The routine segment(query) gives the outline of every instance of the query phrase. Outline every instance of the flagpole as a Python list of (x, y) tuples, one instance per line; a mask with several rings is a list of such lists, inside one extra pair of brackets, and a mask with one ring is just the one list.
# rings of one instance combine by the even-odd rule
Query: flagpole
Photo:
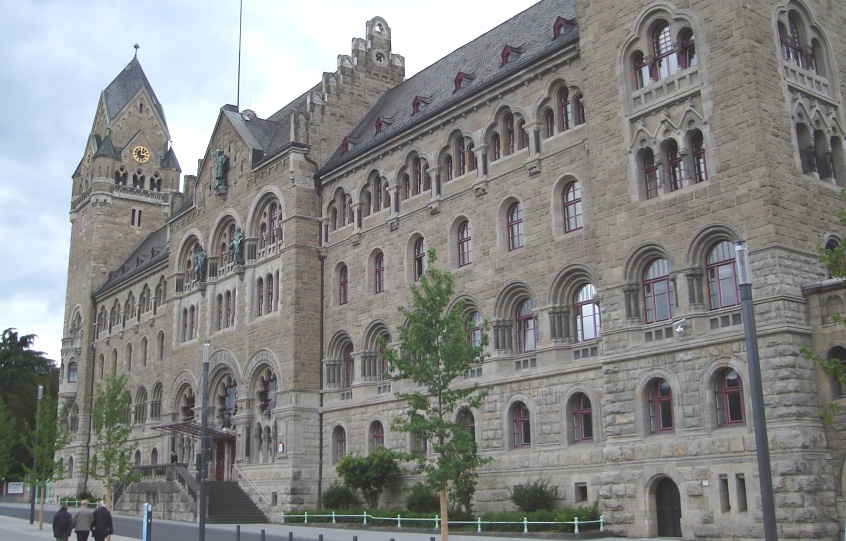
[(236, 104), (236, 108), (240, 113), (240, 85), (241, 63), (241, 53), (242, 31), (243, 7), (243, 0), (240, 1), (239, 16), (239, 30), (238, 53), (238, 62), (237, 85)]

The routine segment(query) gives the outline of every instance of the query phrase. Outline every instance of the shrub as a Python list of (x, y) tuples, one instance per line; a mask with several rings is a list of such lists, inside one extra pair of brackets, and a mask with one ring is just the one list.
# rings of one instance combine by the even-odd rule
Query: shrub
[(410, 488), (405, 501), (406, 506), (409, 511), (420, 513), (430, 513), (437, 512), (440, 507), (440, 500), (438, 495), (426, 484), (418, 482)]
[(335, 482), (322, 492), (322, 504), (325, 509), (341, 509), (345, 510), (359, 505), (359, 501), (354, 491), (347, 487)]
[(550, 487), (548, 480), (529, 481), (524, 485), (516, 487), (511, 492), (510, 499), (522, 512), (529, 513), (539, 510), (544, 510), (551, 511), (554, 507), (554, 501), (557, 496), (557, 487)]

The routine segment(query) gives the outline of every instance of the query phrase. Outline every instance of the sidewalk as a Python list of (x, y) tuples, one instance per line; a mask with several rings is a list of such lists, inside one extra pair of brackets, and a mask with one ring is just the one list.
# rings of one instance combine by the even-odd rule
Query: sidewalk
[[(0, 539), (5, 539), (17, 541), (42, 541), (53, 540), (52, 529), (52, 524), (47, 522), (43, 523), (43, 530), (39, 530), (38, 515), (34, 523), (30, 525), (28, 519), (20, 519), (4, 515), (0, 515)], [(112, 535), (112, 541), (138, 541), (140, 535), (134, 538), (117, 535)], [(75, 540), (76, 536), (72, 534), (71, 539)]]

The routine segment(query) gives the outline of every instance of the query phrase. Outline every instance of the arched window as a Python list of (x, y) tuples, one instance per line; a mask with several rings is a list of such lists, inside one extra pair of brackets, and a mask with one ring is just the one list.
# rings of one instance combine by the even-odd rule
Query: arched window
[(523, 353), (535, 351), (537, 342), (537, 324), (533, 311), (535, 304), (532, 299), (527, 299), (521, 302), (516, 313), (517, 345), (517, 349), (518, 353)]
[(376, 448), (384, 446), (384, 431), (382, 423), (379, 421), (374, 421), (369, 428), (369, 435), (370, 451), (375, 450)]
[(346, 265), (343, 265), (340, 269), (339, 273), (338, 286), (338, 303), (341, 305), (348, 303), (348, 271)]
[(666, 259), (656, 259), (647, 268), (643, 277), (643, 293), (646, 324), (667, 320), (671, 318), (676, 305), (676, 295), (673, 281), (669, 276), (669, 265)]
[(76, 362), (73, 361), (68, 364), (67, 375), (67, 379), (68, 383), (76, 383), (78, 375), (78, 366)]
[(161, 406), (162, 402), (163, 388), (161, 384), (157, 383), (153, 390), (152, 399), (150, 405), (150, 416), (152, 420), (159, 420), (161, 417)]
[(223, 319), (225, 306), (224, 299), (222, 294), (217, 294), (217, 302), (216, 304), (217, 312), (215, 328), (218, 331), (224, 328), (224, 321)]
[(593, 438), (592, 413), (592, 407), (589, 397), (583, 393), (577, 393), (572, 400), (572, 404), (573, 442), (591, 441)]
[(480, 347), (482, 342), (483, 319), (480, 313), (474, 310), (474, 311), (468, 313), (465, 322), (465, 329), (467, 332), (469, 340), (474, 347)]
[(77, 433), (79, 428), (79, 406), (75, 403), (72, 407), (70, 411), (69, 422), (69, 429), (71, 433)]
[(515, 250), (524, 246), (524, 236), (523, 213), (522, 205), (519, 201), (510, 205), (508, 209), (507, 216), (508, 244), (509, 251)]
[(586, 122), (586, 115), (583, 98), (581, 94), (576, 94), (572, 100), (573, 120), (574, 125), (580, 125)]
[(513, 115), (509, 113), (504, 118), (503, 125), (504, 137), (503, 154), (508, 155), (513, 154), (514, 150), (515, 150), (516, 138)]
[(196, 337), (197, 321), (197, 315), (195, 306), (191, 305), (189, 309), (189, 316), (190, 320), (189, 325), (189, 335), (188, 339), (192, 340)]
[(164, 332), (160, 331), (157, 337), (157, 360), (164, 360), (164, 353), (165, 341)]
[(126, 369), (129, 373), (132, 369), (132, 357), (133, 349), (131, 344), (128, 344), (126, 350)]
[(658, 379), (651, 384), (648, 396), (649, 406), (650, 428), (651, 433), (674, 431), (673, 408), (673, 395), (671, 386), (665, 379)]
[(493, 133), (491, 137), (491, 149), (492, 161), (495, 161), (501, 158), (501, 144), (500, 137), (498, 133)]
[(583, 228), (582, 205), (581, 188), (579, 182), (571, 182), (565, 187), (563, 200), (564, 210), (564, 218), (565, 232), (568, 233)]
[(456, 150), (457, 168), (456, 175), (461, 176), (465, 174), (466, 170), (466, 164), (465, 143), (463, 138), (459, 138), (456, 145)]
[(550, 109), (545, 112), (544, 117), (544, 133), (546, 138), (554, 136), (554, 125), (555, 127), (554, 118), (554, 112)]
[(369, 191), (364, 191), (361, 196), (361, 207), (362, 217), (367, 217), (371, 215), (372, 209), (372, 199), (371, 195)]
[(225, 297), (224, 320), (224, 328), (227, 328), (231, 326), (233, 322), (233, 297), (232, 292), (226, 290)]
[(680, 58), (683, 69), (697, 65), (698, 61), (693, 32), (689, 29), (685, 29), (681, 35), (681, 51)]
[(147, 366), (148, 356), (148, 342), (146, 337), (143, 337), (141, 343), (141, 363), (142, 367)]
[(461, 424), (469, 430), (472, 438), (472, 441), (476, 442), (476, 425), (474, 416), (470, 408), (465, 406), (460, 409), (456, 419), (457, 423)]
[(517, 148), (521, 150), (527, 148), (529, 144), (529, 140), (528, 131), (526, 130), (525, 121), (520, 120), (517, 126), (518, 136), (518, 143)]
[(373, 189), (372, 206), (372, 213), (376, 213), (382, 209), (382, 190), (380, 185), (381, 181), (378, 177), (374, 180), (372, 188)]
[(683, 180), (685, 176), (683, 157), (679, 150), (678, 145), (675, 140), (670, 140), (667, 145), (667, 157), (669, 166), (670, 178), (670, 189), (673, 191), (683, 188)]
[(558, 94), (558, 104), (559, 126), (559, 131), (567, 131), (572, 125), (572, 110), (568, 88), (562, 88)]
[(647, 200), (658, 196), (658, 188), (660, 181), (659, 172), (659, 168), (655, 161), (653, 153), (651, 149), (647, 149), (643, 155), (642, 161), (644, 180)]
[[(830, 362), (839, 362), (843, 370), (846, 370), (846, 351), (843, 347), (837, 346), (830, 350), (827, 356), (827, 360)], [(842, 397), (846, 397), (846, 385), (833, 376), (832, 378), (833, 398), (838, 399)]]
[(599, 335), (600, 321), (600, 315), (598, 303), (596, 301), (596, 289), (594, 285), (590, 284), (586, 284), (580, 288), (576, 294), (574, 305), (576, 317), (577, 339), (580, 342), (592, 340), (596, 339)]
[(728, 241), (721, 241), (710, 252), (707, 260), (706, 271), (708, 279), (708, 292), (711, 309), (718, 309), (739, 304), (739, 297), (736, 279), (735, 251), (732, 243)]
[(339, 426), (334, 429), (333, 434), (334, 451), (333, 456), (333, 462), (336, 463), (347, 454), (347, 438), (345, 428)]
[(511, 408), (512, 440), (514, 448), (527, 447), (531, 445), (531, 427), (530, 412), (526, 404), (522, 402), (516, 402)]
[(264, 280), (260, 277), (257, 281), (257, 316), (261, 316), (263, 314), (264, 302)]
[(352, 386), (354, 374), (354, 367), (353, 348), (351, 344), (347, 344), (342, 351), (342, 371), (343, 387), (348, 388)]
[(794, 16), (788, 17), (788, 33), (782, 36), (782, 48), (784, 59), (795, 64), (796, 66), (805, 68), (805, 60), (800, 40), (798, 28)]
[(451, 156), (447, 155), (444, 160), (445, 177), (445, 181), (447, 182), (453, 179), (453, 160)]
[(469, 265), (472, 261), (472, 244), (470, 223), (468, 220), (464, 220), (459, 226), (458, 231), (458, 237), (457, 241), (458, 245), (458, 262), (459, 266)]
[(418, 281), (421, 279), (425, 271), (425, 260), (426, 256), (425, 251), (424, 240), (422, 237), (417, 239), (414, 244), (413, 265), (413, 280)]
[(423, 171), (421, 161), (419, 158), (415, 158), (412, 163), (412, 167), (414, 176), (413, 185), (413, 195), (417, 195), (423, 193)]
[(385, 271), (384, 254), (380, 252), (374, 257), (374, 293), (382, 293), (385, 289)]
[(268, 313), (272, 312), (274, 309), (274, 280), (272, 274), (268, 274), (265, 282), (266, 284), (266, 299), (265, 312)]
[(702, 133), (697, 131), (694, 135), (691, 141), (691, 147), (694, 169), (694, 181), (697, 183), (702, 182), (708, 179), (707, 167)]
[(679, 67), (678, 58), (673, 46), (673, 40), (670, 28), (668, 24), (664, 22), (657, 27), (653, 33), (654, 69), (654, 80), (660, 80), (666, 78), (678, 71)]
[(724, 369), (718, 376), (715, 385), (715, 398), (718, 426), (724, 426), (741, 424), (745, 424), (743, 392), (742, 381), (737, 372), (733, 369)]

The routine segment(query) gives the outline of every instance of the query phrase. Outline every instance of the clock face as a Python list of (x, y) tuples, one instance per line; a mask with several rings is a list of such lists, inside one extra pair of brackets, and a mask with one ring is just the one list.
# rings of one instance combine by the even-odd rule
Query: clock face
[(132, 154), (133, 158), (139, 163), (144, 163), (148, 161), (150, 157), (149, 150), (144, 147), (139, 145), (133, 149)]

